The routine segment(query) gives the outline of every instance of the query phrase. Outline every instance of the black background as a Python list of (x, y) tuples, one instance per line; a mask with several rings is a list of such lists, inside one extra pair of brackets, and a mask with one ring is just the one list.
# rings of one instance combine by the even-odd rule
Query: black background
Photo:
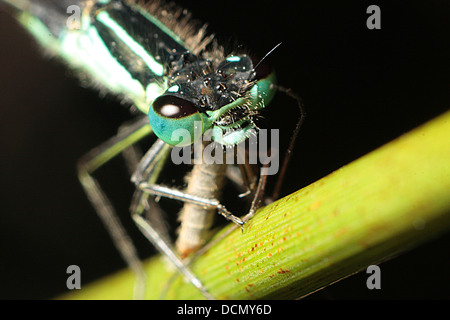
[[(232, 38), (262, 56), (279, 42), (284, 42), (268, 59), (276, 70), (280, 85), (288, 86), (303, 97), (308, 116), (300, 135), (284, 192), (289, 193), (307, 185), (447, 110), (450, 104), (450, 31), (450, 4), (440, 1), (347, 1), (338, 3), (318, 1), (185, 1), (176, 3), (191, 10), (195, 18), (209, 23), (209, 29), (229, 46), (236, 45)], [(79, 157), (114, 134), (121, 123), (130, 117), (128, 111), (111, 98), (101, 99), (95, 91), (81, 88), (62, 65), (43, 58), (25, 32), (4, 12), (0, 11), (0, 275), (0, 299), (49, 298), (65, 291), (66, 267), (73, 264), (81, 266), (83, 284), (119, 269), (124, 265), (78, 183), (75, 167)], [(382, 290), (370, 291), (365, 287), (366, 273), (355, 275), (312, 295), (308, 299), (450, 298), (450, 260), (448, 254), (450, 235), (446, 234), (382, 265)], [(118, 207), (129, 230), (135, 229), (127, 213), (128, 199), (132, 190), (122, 163), (117, 161), (111, 164), (101, 180)], [(278, 94), (272, 105), (274, 127), (283, 129), (282, 141), (287, 141), (297, 118), (297, 111), (293, 102)], [(381, 30), (368, 30), (366, 26), (366, 9), (371, 3), (381, 7)], [(143, 256), (151, 254), (152, 250), (140, 234), (135, 232), (133, 236)]]

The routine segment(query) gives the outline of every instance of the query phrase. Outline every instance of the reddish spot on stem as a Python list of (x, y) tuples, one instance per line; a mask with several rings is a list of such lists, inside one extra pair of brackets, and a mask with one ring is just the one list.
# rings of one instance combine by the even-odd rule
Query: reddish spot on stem
[(288, 270), (284, 270), (281, 268), (280, 267), (279, 271), (276, 271), (280, 274), (283, 274), (291, 272)]

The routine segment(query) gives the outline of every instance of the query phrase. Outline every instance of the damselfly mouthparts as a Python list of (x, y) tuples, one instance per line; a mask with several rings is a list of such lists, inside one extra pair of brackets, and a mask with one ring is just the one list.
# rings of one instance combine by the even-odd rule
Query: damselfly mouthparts
[[(137, 187), (131, 203), (131, 215), (146, 237), (208, 298), (213, 298), (182, 260), (205, 244), (215, 211), (241, 227), (254, 213), (262, 198), (267, 175), (266, 167), (254, 171), (251, 152), (239, 152), (238, 147), (258, 133), (257, 121), (261, 110), (269, 104), (277, 89), (286, 90), (276, 86), (274, 73), (262, 59), (256, 59), (247, 53), (238, 50), (228, 53), (217, 42), (212, 35), (207, 35), (205, 27), (191, 21), (189, 13), (179, 8), (156, 1), (144, 2), (126, 0), (22, 1), (3, 0), (17, 9), (17, 18), (50, 54), (60, 57), (86, 81), (99, 88), (101, 92), (115, 94), (145, 116), (121, 128), (118, 134), (88, 153), (78, 164), (79, 178), (89, 199), (105, 224), (122, 256), (138, 276), (137, 297), (143, 297), (145, 274), (137, 253), (116, 215), (114, 207), (93, 175), (96, 170), (116, 156), (123, 153), (130, 159), (142, 158), (138, 161), (128, 161), (134, 172), (131, 179)], [(175, 251), (158, 229), (145, 217), (158, 206), (153, 197), (174, 199), (184, 203)], [(178, 147), (198, 146), (192, 153), (193, 167), (185, 190), (158, 184), (158, 178), (164, 164)], [(242, 186), (243, 195), (253, 196), (248, 214), (241, 218), (234, 215), (219, 201), (225, 178), (230, 178)], [(159, 138), (142, 157), (132, 146), (153, 132)], [(209, 137), (206, 141), (196, 139), (196, 132)], [(301, 122), (299, 122), (289, 149), (291, 151)], [(228, 169), (230, 163), (239, 169), (240, 175), (235, 174), (236, 170)], [(230, 158), (223, 150), (237, 150)], [(279, 182), (283, 178), (286, 162), (282, 166)]]

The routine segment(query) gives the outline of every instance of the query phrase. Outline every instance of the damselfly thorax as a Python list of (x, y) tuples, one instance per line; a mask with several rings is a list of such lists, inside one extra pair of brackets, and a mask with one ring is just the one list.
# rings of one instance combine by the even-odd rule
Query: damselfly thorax
[[(241, 227), (254, 214), (263, 194), (267, 172), (251, 166), (249, 153), (241, 154), (241, 162), (213, 161), (194, 161), (192, 170), (186, 178), (187, 188), (157, 184), (165, 162), (173, 160), (173, 150), (200, 144), (200, 155), (214, 148), (214, 159), (237, 159), (237, 156), (226, 157), (224, 151), (236, 148), (258, 134), (257, 121), (261, 110), (269, 104), (277, 89), (285, 90), (275, 85), (275, 74), (267, 64), (245, 52), (233, 51), (227, 53), (207, 31), (205, 26), (191, 20), (190, 14), (183, 9), (157, 1), (111, 0), (51, 0), (47, 1), (29, 0), (1, 0), (17, 8), (17, 19), (28, 29), (47, 52), (60, 58), (76, 71), (84, 83), (89, 82), (103, 93), (112, 93), (141, 113), (133, 123), (123, 126), (116, 135), (83, 157), (78, 166), (79, 178), (89, 198), (111, 235), (116, 246), (125, 260), (138, 276), (137, 295), (143, 297), (145, 275), (136, 250), (119, 220), (112, 204), (93, 175), (96, 170), (119, 154), (141, 160), (129, 162), (134, 172), (131, 179), (136, 186), (130, 209), (133, 218), (146, 237), (195, 285), (210, 299), (209, 293), (181, 259), (205, 245), (216, 212)], [(146, 216), (157, 210), (159, 198), (169, 198), (185, 203), (180, 214), (181, 225), (174, 250), (165, 237)], [(221, 195), (226, 179), (241, 185), (242, 195), (251, 198), (248, 214), (242, 218), (235, 217), (221, 202)], [(143, 156), (135, 152), (134, 145), (153, 132), (158, 139)], [(198, 142), (197, 132), (210, 137), (209, 142)], [(290, 148), (291, 152), (300, 125), (299, 121)], [(282, 166), (281, 181), (286, 165)], [(195, 149), (191, 158), (196, 160)]]

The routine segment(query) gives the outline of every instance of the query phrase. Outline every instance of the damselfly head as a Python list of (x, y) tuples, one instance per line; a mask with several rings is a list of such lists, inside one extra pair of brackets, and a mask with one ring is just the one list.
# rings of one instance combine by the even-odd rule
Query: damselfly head
[(212, 137), (217, 142), (224, 144), (236, 144), (244, 140), (248, 137), (247, 131), (256, 127), (252, 119), (258, 112), (273, 96), (271, 85), (275, 80), (272, 72), (260, 67), (256, 69), (252, 60), (248, 55), (230, 55), (220, 62), (216, 63), (187, 53), (175, 64), (169, 78), (168, 88), (164, 94), (155, 99), (149, 111), (149, 120), (156, 135), (166, 142), (172, 145), (178, 145), (179, 139), (172, 140), (173, 130), (182, 127), (190, 132), (194, 131), (194, 122), (199, 121), (202, 125), (202, 133), (211, 128), (218, 133)]
[[(177, 64), (169, 79), (169, 86), (165, 93), (155, 100), (149, 110), (149, 121), (156, 135), (167, 143), (173, 145), (181, 145), (178, 137), (173, 138), (173, 131), (180, 128), (187, 130), (192, 137), (194, 136), (195, 122), (200, 123), (202, 133), (209, 129), (213, 129), (217, 133), (212, 137), (217, 142), (228, 145), (234, 145), (248, 138), (248, 131), (255, 127), (253, 119), (259, 109), (263, 108), (273, 96), (273, 85), (275, 78), (272, 72), (256, 72), (252, 59), (246, 55), (231, 55), (218, 64), (190, 55), (182, 58), (183, 65)], [(194, 143), (193, 139), (182, 142), (186, 144)]]
[(253, 64), (250, 58), (246, 55), (236, 56), (230, 56), (218, 64), (212, 62), (208, 60), (196, 59), (193, 55), (183, 56), (183, 66), (175, 68), (169, 79), (169, 85), (168, 90), (163, 94), (174, 96), (189, 101), (197, 108), (199, 112), (216, 111), (239, 98), (245, 95), (252, 85), (253, 71), (252, 73)]

